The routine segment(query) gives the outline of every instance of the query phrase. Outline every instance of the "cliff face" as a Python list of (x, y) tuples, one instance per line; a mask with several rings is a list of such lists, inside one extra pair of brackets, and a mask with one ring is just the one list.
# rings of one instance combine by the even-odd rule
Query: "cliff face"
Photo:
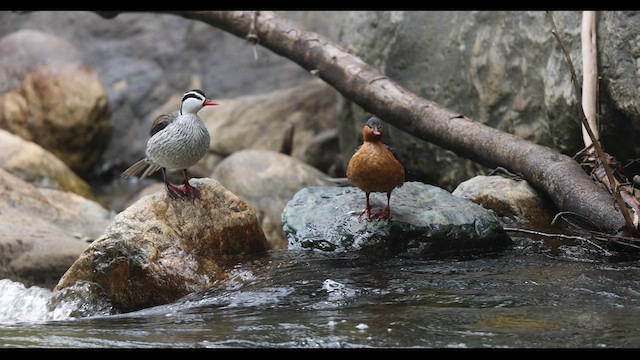
[[(550, 31), (552, 27), (544, 11), (486, 12), (469, 11), (439, 12), (351, 12), (344, 23), (340, 41), (366, 61), (382, 70), (389, 77), (421, 96), (490, 126), (558, 150), (571, 156), (584, 147), (569, 68), (560, 47)], [(624, 161), (637, 157), (635, 139), (640, 121), (637, 86), (637, 69), (640, 14), (636, 12), (604, 12), (597, 12), (597, 38), (599, 70), (599, 117), (605, 150)], [(430, 180), (451, 190), (457, 184), (481, 170), (478, 166), (434, 145), (418, 140), (390, 126), (388, 138), (393, 139), (400, 158), (406, 163), (408, 173), (422, 180)], [(568, 48), (580, 83), (582, 75), (580, 31), (582, 15), (580, 11), (552, 13), (559, 35)], [(350, 131), (341, 131), (342, 148), (347, 151), (357, 145), (356, 130), (366, 117), (357, 106), (350, 106), (353, 115), (341, 124)]]
[[(400, 84), (419, 95), (478, 121), (572, 155), (583, 147), (575, 98), (568, 66), (551, 31), (551, 25), (544, 11), (287, 11), (280, 14), (344, 46)], [(208, 25), (174, 15), (147, 13), (123, 13), (111, 19), (104, 19), (91, 12), (0, 12), (0, 35), (4, 36), (23, 28), (42, 30), (63, 38), (78, 48), (87, 64), (97, 73), (105, 85), (113, 114), (114, 134), (103, 158), (108, 163), (132, 163), (143, 152), (152, 112), (172, 96), (192, 87), (202, 87), (214, 99), (266, 93), (312, 81), (313, 76), (288, 60)], [(636, 40), (640, 34), (640, 12), (603, 11), (597, 13), (600, 123), (605, 149), (622, 161), (637, 157), (635, 140), (640, 122), (636, 72), (640, 51)], [(394, 144), (412, 179), (435, 183), (452, 191), (459, 182), (487, 170), (451, 152), (417, 139), (389, 126), (388, 140)], [(580, 35), (581, 11), (560, 11), (552, 13), (559, 34), (569, 49), (579, 80), (582, 72)], [(357, 145), (360, 125), (367, 115), (358, 107), (346, 101), (340, 116), (340, 144), (344, 162)]]

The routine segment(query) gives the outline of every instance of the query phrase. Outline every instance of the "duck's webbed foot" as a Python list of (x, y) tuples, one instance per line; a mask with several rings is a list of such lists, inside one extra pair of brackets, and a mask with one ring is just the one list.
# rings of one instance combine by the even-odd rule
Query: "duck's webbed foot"
[(183, 197), (188, 197), (190, 200), (199, 199), (201, 198), (201, 194), (200, 190), (195, 187), (191, 186), (188, 181), (184, 184), (184, 192)]
[(186, 198), (192, 200), (201, 198), (201, 194), (200, 190), (192, 186), (188, 182), (181, 186), (177, 186), (169, 183), (166, 186), (168, 194), (174, 200), (182, 198)]
[(366, 214), (366, 220), (369, 221), (371, 216), (371, 207), (367, 207), (364, 211), (361, 212), (358, 218), (358, 221), (361, 222), (362, 222), (362, 216)]
[(391, 216), (390, 207), (389, 209), (388, 207), (383, 210), (375, 212), (376, 217), (378, 220), (383, 219), (389, 219)]

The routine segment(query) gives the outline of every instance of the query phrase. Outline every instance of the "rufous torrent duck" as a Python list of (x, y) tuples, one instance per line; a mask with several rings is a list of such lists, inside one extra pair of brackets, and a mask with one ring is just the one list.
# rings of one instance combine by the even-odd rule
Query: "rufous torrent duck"
[[(373, 213), (378, 219), (387, 219), (391, 218), (390, 201), (391, 193), (396, 188), (402, 186), (405, 180), (405, 169), (395, 156), (382, 141), (384, 127), (382, 121), (376, 116), (369, 118), (362, 130), (363, 136), (363, 142), (354, 153), (348, 164), (346, 172), (348, 180), (364, 192), (366, 197), (366, 209), (357, 217), (360, 223), (364, 214), (369, 221)], [(373, 211), (369, 199), (371, 192), (386, 192), (387, 202), (386, 209), (379, 211)]]

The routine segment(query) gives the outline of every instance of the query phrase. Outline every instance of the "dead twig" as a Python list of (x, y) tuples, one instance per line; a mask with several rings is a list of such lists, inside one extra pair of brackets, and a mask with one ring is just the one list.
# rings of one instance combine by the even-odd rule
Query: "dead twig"
[(591, 237), (593, 240), (603, 242), (612, 243), (620, 246), (626, 248), (640, 249), (640, 239), (633, 237), (628, 237), (608, 234), (601, 231), (588, 230), (583, 226), (579, 226), (575, 224), (566, 217), (566, 215), (570, 215), (574, 217), (579, 218), (591, 224), (597, 230), (597, 226), (587, 218), (575, 213), (569, 212), (560, 212), (554, 216), (551, 222), (551, 225), (555, 225), (558, 219), (561, 218), (577, 232), (586, 234), (579, 237)]
[(504, 228), (505, 231), (514, 232), (518, 232), (546, 237), (549, 238), (556, 238), (572, 240), (576, 240), (587, 243), (605, 254), (606, 255), (611, 257), (612, 253), (588, 239), (584, 237), (580, 236), (560, 234), (551, 234), (542, 232), (523, 229), (517, 228)]
[(521, 174), (514, 173), (501, 166), (499, 166), (495, 168), (488, 174), (490, 176), (495, 175), (501, 173), (505, 175), (507, 177), (517, 181), (524, 180)]
[(252, 17), (248, 34), (246, 36), (246, 40), (252, 44), (253, 54), (254, 54), (254, 58), (257, 62), (258, 58), (258, 54), (256, 48), (257, 43), (258, 45), (259, 39), (257, 34), (256, 27), (257, 18), (259, 15), (259, 11), (256, 11), (252, 12)]

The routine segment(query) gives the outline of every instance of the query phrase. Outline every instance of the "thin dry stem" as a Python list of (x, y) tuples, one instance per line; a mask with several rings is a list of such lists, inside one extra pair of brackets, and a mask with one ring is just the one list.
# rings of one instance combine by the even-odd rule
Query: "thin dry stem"
[[(617, 182), (608, 164), (607, 159), (599, 142), (592, 130), (588, 122), (580, 101), (577, 102), (581, 121), (591, 140), (597, 156), (605, 171), (608, 180), (610, 184), (616, 184)], [(575, 70), (567, 49), (563, 42), (557, 33), (557, 30), (551, 14), (547, 11), (547, 15), (552, 25), (552, 33), (558, 42), (562, 50), (569, 67), (577, 99), (582, 99), (582, 92), (576, 76)], [(638, 232), (634, 224), (624, 201), (620, 195), (617, 188), (612, 188), (610, 191), (614, 197), (624, 218), (629, 233), (634, 236), (638, 237)]]

